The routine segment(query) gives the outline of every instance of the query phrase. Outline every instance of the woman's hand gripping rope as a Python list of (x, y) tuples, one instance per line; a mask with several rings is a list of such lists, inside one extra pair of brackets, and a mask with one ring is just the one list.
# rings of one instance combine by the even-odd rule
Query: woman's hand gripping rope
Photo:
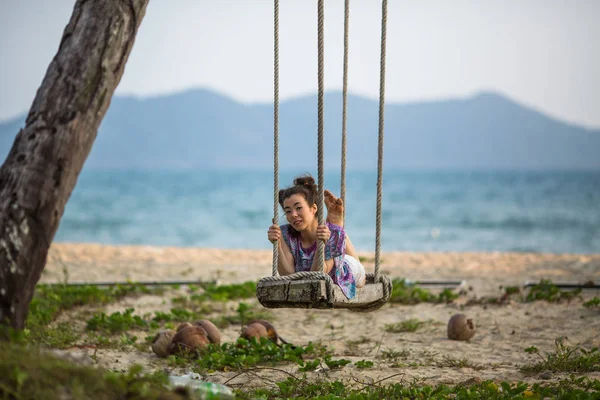
[(273, 243), (280, 240), (281, 238), (281, 230), (279, 226), (280, 225), (274, 224), (269, 227), (267, 234), (268, 232), (268, 240), (272, 243)]

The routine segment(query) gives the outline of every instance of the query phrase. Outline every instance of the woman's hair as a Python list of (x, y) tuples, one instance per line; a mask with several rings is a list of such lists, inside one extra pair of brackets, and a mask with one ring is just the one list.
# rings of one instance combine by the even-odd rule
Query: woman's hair
[(284, 200), (292, 196), (292, 195), (299, 194), (303, 195), (309, 206), (312, 207), (316, 202), (318, 194), (318, 189), (314, 179), (310, 174), (305, 174), (295, 178), (293, 182), (293, 186), (283, 189), (279, 191), (279, 202), (282, 208)]

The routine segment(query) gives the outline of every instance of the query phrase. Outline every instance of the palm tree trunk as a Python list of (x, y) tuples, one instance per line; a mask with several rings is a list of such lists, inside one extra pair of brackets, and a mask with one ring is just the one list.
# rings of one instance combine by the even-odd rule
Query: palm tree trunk
[(51, 62), (26, 119), (25, 127), (20, 130), (4, 164), (0, 168), (0, 327), (23, 328), (35, 287), (45, 266), (48, 250), (56, 232), (66, 204), (76, 183), (79, 174), (96, 138), (98, 128), (109, 106), (113, 94), (120, 80), (149, 0), (123, 0), (95, 1), (77, 0), (70, 20), (64, 31), (57, 53)]

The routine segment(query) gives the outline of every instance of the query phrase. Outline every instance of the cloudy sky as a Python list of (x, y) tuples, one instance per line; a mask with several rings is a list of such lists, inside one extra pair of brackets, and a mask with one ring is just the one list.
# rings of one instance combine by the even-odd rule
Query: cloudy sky
[[(389, 0), (386, 99), (395, 103), (469, 96), (483, 90), (494, 90), (560, 119), (590, 127), (600, 127), (600, 0)], [(214, 89), (243, 102), (271, 101), (273, 93), (273, 0), (151, 0), (117, 94), (152, 96), (200, 87)], [(75, 0), (0, 0), (0, 121), (23, 113), (29, 108), (48, 65), (57, 50), (62, 32), (70, 17)], [(280, 97), (284, 99), (316, 91), (317, 49), (316, 0), (280, 0)], [(354, 93), (376, 98), (378, 94), (381, 2), (377, 0), (351, 0), (349, 88)], [(325, 83), (327, 89), (340, 89), (342, 79), (343, 31), (343, 0), (325, 0)]]

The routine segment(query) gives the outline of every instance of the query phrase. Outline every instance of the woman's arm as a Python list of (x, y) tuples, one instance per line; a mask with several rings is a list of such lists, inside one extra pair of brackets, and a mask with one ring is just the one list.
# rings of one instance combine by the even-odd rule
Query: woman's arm
[[(323, 273), (328, 274), (330, 272), (334, 265), (334, 259), (328, 259), (330, 260), (325, 260), (323, 267)], [(311, 271), (320, 271), (320, 261), (318, 256), (317, 258), (317, 254), (315, 254), (311, 268)]]
[(295, 264), (293, 255), (283, 236), (281, 227), (277, 224), (274, 224), (269, 227), (268, 234), (268, 239), (273, 243), (277, 242), (278, 256), (278, 271), (281, 276), (285, 275), (289, 275), (295, 272)]
[[(317, 227), (316, 237), (317, 235), (317, 240), (322, 240), (326, 248), (327, 243), (330, 238), (331, 233), (327, 225), (321, 225)], [(323, 267), (323, 273), (328, 274), (334, 266), (334, 261), (331, 257), (327, 260), (327, 252), (325, 247), (324, 249), (325, 253), (325, 259)], [(320, 271), (320, 260), (316, 253), (313, 258), (313, 262), (311, 266), (311, 271)]]
[(282, 237), (278, 242), (278, 271), (281, 276), (288, 275), (295, 273), (295, 261), (293, 256), (289, 247)]

